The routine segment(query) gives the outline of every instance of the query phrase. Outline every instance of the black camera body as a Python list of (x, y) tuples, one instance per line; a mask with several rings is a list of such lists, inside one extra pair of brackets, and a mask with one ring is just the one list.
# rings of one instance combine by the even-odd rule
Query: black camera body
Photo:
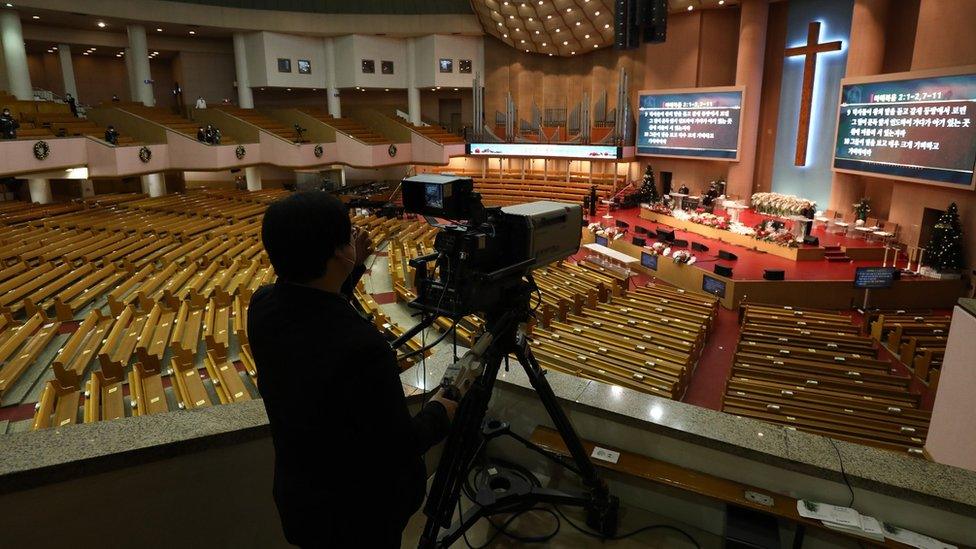
[[(582, 212), (580, 205), (542, 201), (501, 208), (484, 208), (480, 195), (474, 192), (472, 179), (442, 175), (420, 175), (402, 180), (404, 211), (428, 216), (428, 221), (442, 229), (435, 238), (434, 247), (436, 253), (413, 259), (409, 264), (416, 269), (414, 281), (418, 296), (411, 306), (439, 315), (458, 318), (471, 314), (507, 309), (516, 300), (527, 301), (532, 288), (525, 284), (524, 278), (532, 268), (564, 258), (579, 249)], [(431, 217), (455, 221), (450, 224), (442, 224)]]

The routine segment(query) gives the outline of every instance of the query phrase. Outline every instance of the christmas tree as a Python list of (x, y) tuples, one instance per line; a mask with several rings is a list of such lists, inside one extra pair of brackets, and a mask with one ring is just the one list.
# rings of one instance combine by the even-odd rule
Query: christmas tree
[(952, 202), (946, 211), (941, 217), (933, 229), (933, 233), (927, 251), (927, 264), (940, 272), (957, 271), (963, 268), (962, 232), (956, 204)]
[(638, 192), (639, 195), (642, 201), (652, 204), (658, 203), (660, 200), (660, 196), (657, 189), (653, 170), (651, 166), (647, 165), (643, 178), (642, 185)]

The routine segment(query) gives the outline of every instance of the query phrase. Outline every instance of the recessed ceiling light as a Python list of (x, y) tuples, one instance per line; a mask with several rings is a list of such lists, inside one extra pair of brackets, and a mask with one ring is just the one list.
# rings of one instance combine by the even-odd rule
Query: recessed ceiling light
[(100, 20), (97, 24), (97, 25), (99, 28), (103, 28), (107, 26), (105, 22), (101, 21)]
[(525, 43), (525, 40), (523, 39), (519, 41), (521, 42), (519, 43)]
[(518, 27), (516, 27), (515, 30), (515, 32), (520, 32), (520, 28)]
[(536, 30), (535, 33), (535, 34), (539, 35), (537, 34), (540, 34), (540, 31)]
[(509, 17), (510, 19), (514, 19), (514, 15), (510, 15)]
[(595, 16), (599, 16), (600, 15), (600, 11), (596, 11), (595, 14)]
[(390, 91), (389, 88), (385, 88), (384, 91), (388, 92)]
[(159, 55), (159, 52), (158, 51), (154, 51), (153, 54), (154, 55)]
[(35, 15), (31, 17), (33, 18), (32, 19), (36, 20), (40, 19), (40, 16), (36, 15)]
[(502, 3), (506, 6), (510, 4), (509, 3), (508, 1), (506, 1)]
[(564, 41), (563, 44), (564, 45), (568, 45), (568, 41)]
[(436, 89), (439, 90), (442, 88), (439, 86), (437, 86)]
[(527, 53), (529, 53), (529, 50), (527, 49), (524, 51)]
[(538, 5), (543, 5), (543, 0), (539, 0)]
[(530, 17), (529, 16), (528, 21), (532, 22), (534, 20), (532, 19), (534, 18)]
[(81, 54), (87, 56), (91, 54), (88, 52), (83, 52), (83, 54)]
[(190, 30), (189, 33), (190, 35), (194, 35), (197, 33), (193, 30)]
[(162, 32), (164, 30), (161, 28), (156, 28), (157, 33), (158, 32)]
[(573, 51), (572, 50), (571, 55), (575, 55), (575, 53), (577, 52)]
[(459, 91), (459, 88), (454, 88), (454, 91)]
[(547, 19), (551, 19), (552, 17), (551, 15), (547, 15)]
[(605, 24), (604, 28), (606, 29), (610, 28), (610, 24)]
[(508, 34), (503, 34), (503, 36), (504, 38), (508, 38)]
[(547, 44), (548, 43), (544, 42), (542, 44), (543, 47), (547, 46)]
[(502, 26), (503, 25), (502, 22), (498, 22), (497, 24), (498, 26)]
[(720, 5), (724, 5), (725, 4), (725, 0), (719, 0), (718, 4)]
[(566, 12), (568, 13), (572, 11), (572, 8), (566, 8)]
[(97, 51), (97, 48), (96, 47), (92, 47), (88, 49), (91, 51)]
[(575, 24), (577, 25), (575, 26), (580, 26), (581, 24), (580, 20), (579, 22), (578, 20)]
[(695, 8), (691, 5), (690, 5), (687, 7), (687, 11), (691, 11)]
[(593, 46), (594, 48), (598, 48), (598, 44), (594, 44)]
[(552, 53), (547, 54), (550, 56), (551, 56), (555, 55)]
[(559, 28), (555, 29), (555, 32), (559, 33), (561, 30), (562, 29)]
[(590, 37), (590, 35), (589, 34), (585, 34), (584, 37), (585, 39), (589, 39)]
[(11, 3), (6, 3), (5, 6), (9, 8), (9, 7), (13, 7), (13, 4)]

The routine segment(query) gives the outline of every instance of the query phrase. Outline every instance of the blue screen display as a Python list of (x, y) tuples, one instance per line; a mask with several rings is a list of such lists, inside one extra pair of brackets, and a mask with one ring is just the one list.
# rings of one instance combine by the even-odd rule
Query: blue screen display
[(680, 156), (725, 159), (731, 160), (737, 158), (742, 95), (740, 90), (685, 93), (646, 93), (639, 96), (636, 146), (638, 155)]
[(608, 246), (609, 243), (607, 238), (602, 236), (596, 236), (595, 241), (595, 243), (604, 246)]
[(726, 297), (726, 283), (722, 281), (707, 275), (703, 275), (702, 288), (704, 291), (722, 298)]
[(655, 254), (651, 254), (647, 252), (641, 252), (641, 265), (652, 270), (658, 270), (658, 256)]
[(959, 75), (843, 85), (834, 155), (834, 168), (915, 179), (968, 188), (972, 185), (976, 155), (976, 74)]

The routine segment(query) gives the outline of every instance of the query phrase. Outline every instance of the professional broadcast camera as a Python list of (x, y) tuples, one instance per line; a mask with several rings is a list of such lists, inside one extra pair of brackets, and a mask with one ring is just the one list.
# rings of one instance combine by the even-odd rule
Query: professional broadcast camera
[[(511, 306), (511, 298), (521, 294), (517, 289), (523, 285), (523, 278), (531, 269), (573, 255), (579, 249), (583, 211), (579, 205), (545, 201), (540, 201), (501, 208), (484, 208), (480, 195), (474, 192), (472, 179), (445, 175), (416, 175), (402, 180), (402, 194), (405, 212), (424, 215), (430, 223), (443, 229), (436, 237), (434, 247), (436, 253), (414, 259), (410, 264), (416, 269), (415, 284), (418, 296), (413, 306), (434, 314), (457, 318), (473, 313)], [(428, 263), (436, 261), (437, 273), (428, 269)], [(432, 218), (444, 219), (454, 223), (441, 224)]]
[[(395, 349), (432, 324), (437, 316), (447, 316), (456, 321), (473, 312), (483, 315), (485, 331), (465, 355), (448, 368), (441, 383), (447, 397), (460, 402), (423, 510), (428, 518), (419, 544), (420, 548), (450, 548), (478, 518), (528, 509), (541, 502), (580, 506), (586, 510), (586, 524), (604, 537), (612, 537), (616, 531), (618, 502), (596, 470), (527, 343), (525, 327), (532, 315), (531, 294), (539, 292), (530, 270), (576, 253), (581, 240), (582, 212), (580, 205), (541, 201), (501, 208), (484, 208), (470, 178), (441, 175), (420, 175), (402, 180), (404, 211), (422, 215), (441, 230), (435, 238), (435, 253), (413, 259), (409, 264), (416, 269), (415, 285), (418, 296), (410, 305), (425, 313), (423, 320), (393, 342)], [(458, 521), (453, 521), (463, 487), (478, 456), (483, 454), (489, 440), (506, 435), (515, 436), (506, 423), (485, 418), (488, 404), (502, 362), (507, 365), (510, 356), (520, 364), (572, 456), (572, 463), (552, 457), (555, 462), (579, 474), (584, 491), (566, 491), (531, 485), (507, 467), (491, 467), (491, 475), (477, 483), (472, 504)], [(523, 437), (516, 439), (531, 446)], [(436, 218), (450, 221), (442, 224)]]

